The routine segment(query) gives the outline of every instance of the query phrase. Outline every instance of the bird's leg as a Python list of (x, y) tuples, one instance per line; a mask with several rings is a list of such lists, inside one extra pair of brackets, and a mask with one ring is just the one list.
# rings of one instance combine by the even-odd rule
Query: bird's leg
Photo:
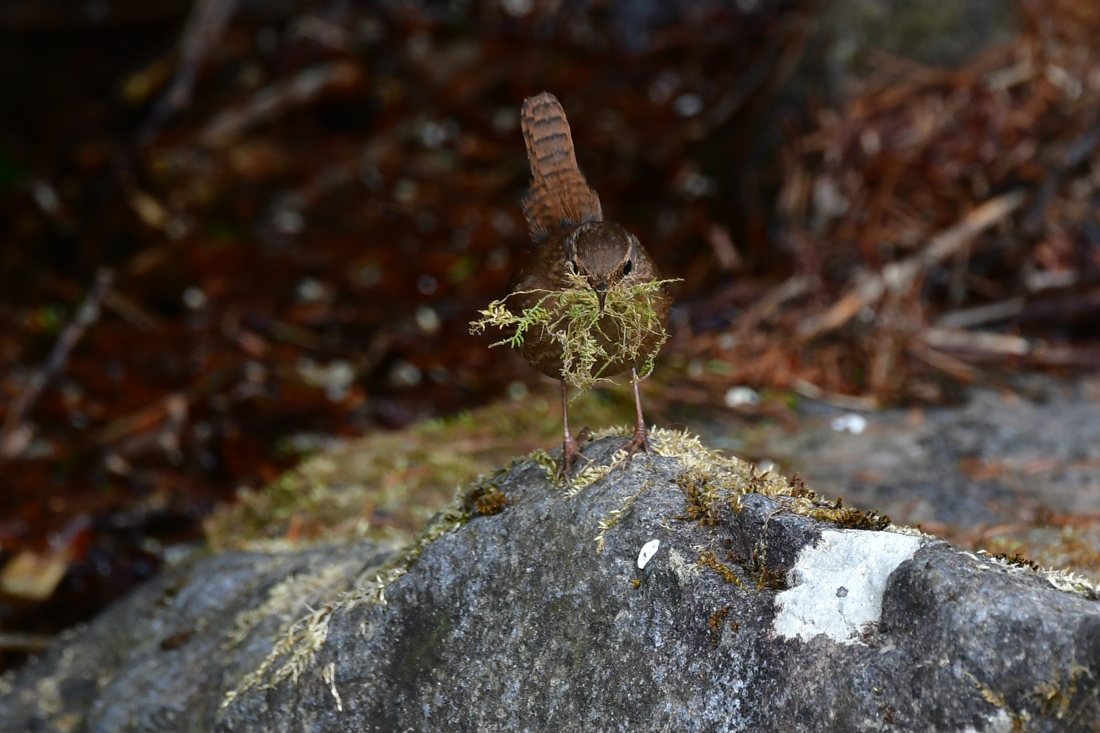
[(580, 444), (587, 436), (587, 427), (578, 435), (579, 441), (573, 437), (569, 428), (568, 418), (567, 385), (562, 380), (561, 388), (563, 415), (563, 434), (564, 432), (562, 459), (558, 471), (558, 478), (568, 483), (571, 476), (574, 458), (580, 455)]
[(649, 453), (649, 446), (647, 430), (645, 424), (640, 399), (639, 380), (636, 369), (632, 369), (632, 378), (634, 398), (636, 409), (636, 422), (634, 434), (631, 439), (624, 447), (627, 451), (627, 458), (629, 461), (639, 449)]

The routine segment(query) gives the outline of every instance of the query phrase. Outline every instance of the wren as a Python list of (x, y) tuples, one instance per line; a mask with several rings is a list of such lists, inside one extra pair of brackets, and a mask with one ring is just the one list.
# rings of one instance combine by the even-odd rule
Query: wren
[[(599, 307), (598, 336), (603, 356), (594, 366), (601, 379), (630, 371), (637, 417), (633, 435), (625, 447), (629, 459), (639, 450), (649, 449), (638, 384), (640, 363), (663, 344), (672, 299), (651, 256), (634, 235), (618, 224), (604, 221), (601, 203), (578, 167), (569, 124), (560, 102), (551, 94), (545, 92), (525, 100), (520, 118), (532, 175), (530, 190), (522, 205), (534, 246), (528, 258), (514, 276), (507, 307), (515, 314), (546, 302), (546, 295), (566, 291), (581, 283), (595, 293)], [(581, 444), (570, 432), (562, 340), (545, 328), (537, 325), (526, 334), (520, 348), (525, 359), (539, 371), (561, 382), (563, 418), (563, 452), (559, 474), (568, 481)], [(624, 323), (603, 315), (608, 293), (633, 292), (632, 285), (662, 282), (636, 305), (647, 310), (652, 327), (635, 334), (623, 334)], [(619, 346), (624, 335), (642, 346), (626, 354)]]

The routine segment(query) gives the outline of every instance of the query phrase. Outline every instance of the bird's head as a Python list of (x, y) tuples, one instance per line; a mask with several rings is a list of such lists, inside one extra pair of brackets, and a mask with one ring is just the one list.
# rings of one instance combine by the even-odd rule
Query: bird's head
[(573, 274), (580, 276), (597, 295), (602, 314), (608, 291), (622, 284), (630, 285), (644, 280), (639, 267), (643, 260), (638, 239), (620, 225), (608, 222), (588, 222), (577, 227), (570, 235), (567, 251), (568, 264)]

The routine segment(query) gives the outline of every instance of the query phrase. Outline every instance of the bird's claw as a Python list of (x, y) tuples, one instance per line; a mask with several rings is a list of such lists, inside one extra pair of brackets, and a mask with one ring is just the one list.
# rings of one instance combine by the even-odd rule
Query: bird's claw
[(623, 449), (627, 451), (627, 461), (630, 461), (636, 452), (640, 450), (648, 453), (650, 449), (648, 438), (648, 431), (643, 423), (639, 423), (636, 427), (633, 437), (625, 444)]
[(570, 481), (575, 458), (583, 456), (580, 449), (581, 445), (586, 441), (589, 435), (589, 430), (586, 426), (574, 439), (571, 435), (567, 435), (563, 441), (562, 459), (559, 465), (557, 476), (558, 480), (567, 483)]

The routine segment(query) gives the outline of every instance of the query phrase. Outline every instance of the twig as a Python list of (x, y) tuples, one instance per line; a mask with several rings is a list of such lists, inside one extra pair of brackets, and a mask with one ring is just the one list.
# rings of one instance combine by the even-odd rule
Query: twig
[(1100, 310), (1100, 287), (1087, 292), (1051, 300), (1042, 300), (1027, 304), (1013, 320), (1022, 323), (1039, 320), (1068, 319), (1074, 317), (1080, 317), (1091, 312)]
[(735, 323), (734, 331), (740, 334), (749, 332), (770, 318), (782, 305), (791, 300), (798, 298), (809, 290), (812, 282), (811, 278), (803, 275), (794, 275), (768, 291), (741, 314)]
[(909, 343), (907, 352), (938, 370), (947, 374), (964, 383), (973, 383), (979, 381), (980, 372), (973, 366), (921, 343)]
[(154, 429), (168, 421), (170, 431), (175, 431), (178, 427), (186, 419), (190, 402), (193, 396), (186, 393), (170, 393), (151, 404), (127, 415), (117, 418), (88, 436), (86, 443), (97, 448), (111, 444), (137, 433)]
[(794, 391), (806, 398), (854, 411), (873, 412), (879, 409), (880, 405), (874, 397), (864, 396), (853, 396), (830, 392), (800, 378), (795, 378), (792, 383)]
[(113, 281), (114, 273), (109, 269), (101, 269), (97, 274), (95, 283), (78, 309), (74, 318), (62, 332), (46, 363), (31, 377), (26, 386), (15, 399), (7, 411), (0, 433), (0, 459), (11, 458), (21, 452), (26, 442), (26, 433), (21, 429), (24, 416), (33, 406), (48, 383), (64, 366), (71, 351), (79, 341), (88, 327), (99, 318), (101, 304)]
[[(942, 368), (927, 357), (927, 351), (935, 351), (939, 357), (948, 358), (945, 352), (952, 354), (952, 361), (960, 365), (964, 359), (969, 361), (982, 360), (994, 361), (1009, 357), (1021, 358), (1024, 363), (1037, 366), (1058, 366), (1100, 369), (1100, 347), (1078, 347), (1048, 344), (1040, 340), (1029, 340), (1018, 336), (989, 332), (960, 330), (930, 327), (920, 333), (918, 338), (909, 346), (914, 354), (936, 367)], [(954, 374), (959, 370), (950, 368), (941, 370)]]
[(200, 133), (198, 139), (201, 144), (208, 147), (220, 147), (229, 143), (247, 128), (277, 117), (289, 109), (311, 103), (331, 87), (352, 87), (362, 78), (359, 68), (350, 62), (334, 62), (305, 69), (289, 79), (278, 81), (260, 90), (243, 106), (227, 110), (215, 116)]
[(743, 269), (744, 262), (733, 241), (728, 228), (719, 224), (712, 224), (707, 233), (707, 241), (720, 268), (724, 271), (731, 272)]
[(1100, 347), (1080, 347), (1053, 345), (1038, 343), (1027, 356), (1027, 363), (1045, 366), (1073, 367), (1094, 370), (1100, 370)]
[(55, 638), (37, 634), (7, 632), (0, 634), (0, 651), (7, 651), (23, 653), (39, 653), (48, 649)]
[(1016, 297), (980, 306), (956, 310), (945, 314), (936, 321), (935, 327), (947, 329), (956, 328), (967, 328), (1010, 319), (1020, 314), (1024, 310), (1025, 300), (1020, 297)]
[(836, 303), (822, 316), (808, 320), (799, 330), (799, 336), (805, 341), (838, 328), (846, 323), (862, 309), (877, 302), (888, 289), (901, 292), (909, 288), (919, 274), (944, 261), (985, 230), (1006, 218), (1023, 204), (1027, 195), (1022, 191), (1014, 191), (989, 200), (968, 213), (961, 221), (934, 237), (923, 251), (903, 260), (886, 265), (880, 272), (867, 278)]
[(196, 0), (194, 4), (179, 42), (179, 65), (169, 88), (157, 102), (141, 135), (143, 142), (151, 142), (156, 135), (159, 128), (175, 114), (187, 108), (190, 104), (193, 89), (199, 68), (209, 52), (220, 40), (229, 21), (237, 10), (237, 0)]
[(103, 306), (113, 312), (128, 323), (145, 332), (153, 332), (161, 327), (161, 320), (138, 303), (122, 295), (115, 290), (108, 290), (103, 299)]
[(932, 348), (943, 351), (971, 353), (988, 356), (1026, 356), (1033, 350), (1033, 344), (1022, 337), (990, 332), (970, 331), (930, 327), (921, 332), (920, 337), (922, 341)]

